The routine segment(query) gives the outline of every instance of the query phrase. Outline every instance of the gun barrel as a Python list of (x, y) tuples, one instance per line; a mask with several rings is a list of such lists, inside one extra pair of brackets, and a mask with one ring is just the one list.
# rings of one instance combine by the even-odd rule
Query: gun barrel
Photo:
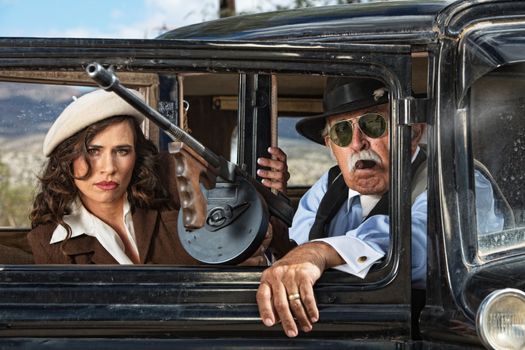
[[(121, 85), (115, 74), (111, 71), (106, 69), (100, 64), (95, 62), (90, 64), (86, 67), (86, 71), (93, 80), (98, 83), (100, 87), (108, 91), (113, 91), (132, 106), (142, 113), (172, 137), (177, 140), (186, 144), (206, 160), (213, 168), (221, 168), (221, 159), (190, 135), (183, 130), (172, 123), (165, 117), (156, 110), (148, 105)], [(230, 176), (220, 175), (226, 179)]]

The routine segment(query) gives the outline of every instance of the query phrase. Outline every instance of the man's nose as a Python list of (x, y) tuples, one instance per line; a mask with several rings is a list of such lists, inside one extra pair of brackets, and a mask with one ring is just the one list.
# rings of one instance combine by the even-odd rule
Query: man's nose
[(353, 150), (358, 151), (365, 150), (369, 148), (370, 146), (369, 140), (367, 138), (357, 126), (358, 125), (354, 125), (353, 130), (352, 142), (351, 142), (350, 146)]

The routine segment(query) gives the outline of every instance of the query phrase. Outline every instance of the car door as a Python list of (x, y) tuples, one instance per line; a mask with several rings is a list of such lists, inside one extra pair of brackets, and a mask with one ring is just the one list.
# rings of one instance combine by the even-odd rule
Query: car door
[[(436, 92), (439, 97), (434, 121), (435, 141), (440, 145), (434, 149), (439, 153), (437, 167), (430, 169), (430, 182), (438, 186), (433, 193), (439, 195), (437, 211), (430, 210), (430, 221), (437, 224), (428, 230), (438, 233), (433, 243), (430, 268), (429, 304), (422, 317), (422, 326), (426, 335), (433, 338), (449, 337), (480, 344), (482, 330), (474, 326), (480, 304), (492, 291), (507, 288), (524, 290), (523, 275), (524, 244), (523, 229), (523, 129), (523, 85), (525, 22), (523, 2), (495, 2), (483, 4), (459, 4), (443, 14), (441, 19), (443, 35), (437, 68), (439, 82), (436, 86)], [(501, 315), (491, 315), (492, 326), (491, 331), (505, 339), (513, 332), (505, 333), (505, 322), (501, 322)], [(516, 337), (523, 339), (523, 331)], [(432, 218), (441, 218), (441, 224)], [(508, 345), (491, 345), (497, 348)]]
[[(0, 80), (7, 97), (14, 90), (23, 90), (17, 97), (34, 98), (29, 85), (74, 86), (82, 93), (96, 85), (85, 77), (84, 68), (93, 61), (112, 67), (125, 85), (140, 89), (148, 96), (148, 102), (155, 107), (161, 104), (167, 113), (173, 112), (173, 121), (191, 131), (192, 114), (199, 114), (200, 122), (194, 124), (196, 129), (209, 125), (222, 125), (221, 133), (237, 136), (239, 148), (231, 160), (244, 164), (253, 176), (256, 160), (271, 142), (271, 124), (267, 117), (273, 109), (259, 105), (263, 84), (266, 91), (276, 84), (272, 77), (307, 77), (341, 75), (370, 77), (382, 80), (391, 90), (391, 189), (390, 210), (391, 244), (385, 259), (363, 279), (329, 270), (315, 287), (321, 317), (313, 332), (294, 341), (313, 348), (317, 338), (343, 345), (341, 340), (370, 339), (369, 346), (395, 347), (395, 343), (383, 345), (382, 340), (409, 340), (411, 336), (411, 297), (410, 178), (410, 124), (416, 120), (411, 107), (411, 47), (402, 45), (290, 44), (216, 42), (212, 44), (175, 40), (14, 39), (0, 39)], [(6, 262), (0, 274), (0, 331), (2, 339), (37, 348), (43, 340), (55, 339), (57, 345), (111, 341), (116, 345), (141, 347), (153, 344), (182, 347), (207, 342), (217, 347), (248, 346), (263, 343), (270, 348), (289, 344), (279, 327), (267, 328), (260, 321), (255, 300), (255, 294), (262, 269), (233, 266), (57, 266), (18, 265)], [(184, 90), (193, 91), (193, 101), (197, 101), (199, 88), (191, 90), (190, 84), (205, 75), (227, 82), (216, 85), (227, 91), (230, 83), (238, 99), (238, 110), (213, 119), (194, 109), (200, 102), (190, 103), (187, 111)], [(28, 135), (37, 129), (42, 136), (53, 117), (41, 120), (24, 119), (24, 112), (18, 112), (3, 121), (5, 131), (18, 119)], [(27, 223), (3, 227), (2, 234), (23, 236), (28, 230)], [(145, 123), (144, 132), (162, 147), (162, 133), (151, 123)], [(228, 137), (217, 143), (215, 151), (228, 158), (232, 147), (224, 145)], [(46, 107), (45, 89), (35, 89), (39, 107)], [(71, 92), (65, 92), (67, 96), (57, 110), (69, 100)], [(37, 143), (40, 138), (30, 138), (28, 143)], [(10, 139), (22, 138), (15, 133)], [(235, 125), (244, 126), (235, 132)], [(3, 158), (2, 163), (13, 163)]]

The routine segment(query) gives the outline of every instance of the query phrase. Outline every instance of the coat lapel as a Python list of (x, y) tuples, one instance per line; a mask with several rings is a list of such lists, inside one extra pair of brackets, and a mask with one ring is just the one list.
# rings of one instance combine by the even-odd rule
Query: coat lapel
[(139, 208), (137, 208), (132, 216), (139, 254), (140, 263), (143, 264), (145, 263), (150, 247), (155, 229), (158, 223), (158, 211), (154, 210), (146, 210)]

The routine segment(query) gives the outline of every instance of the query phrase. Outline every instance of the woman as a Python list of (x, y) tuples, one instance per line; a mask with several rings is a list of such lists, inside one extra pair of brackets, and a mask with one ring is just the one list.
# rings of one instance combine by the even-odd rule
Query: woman
[[(174, 168), (173, 159), (167, 154), (159, 154), (155, 146), (143, 136), (139, 126), (144, 116), (115, 94), (98, 89), (75, 100), (59, 116), (46, 135), (43, 149), (48, 161), (40, 178), (40, 189), (35, 199), (31, 215), (32, 229), (28, 236), (36, 263), (59, 264), (143, 264), (147, 263), (170, 264), (198, 264), (195, 260), (185, 252), (180, 243), (176, 232), (179, 201), (175, 187), (174, 176), (170, 176), (169, 171)], [(269, 171), (266, 175), (277, 187), (285, 188), (281, 180), (286, 172), (283, 152), (277, 151), (283, 162), (264, 159), (261, 163), (285, 169), (279, 172)], [(259, 264), (263, 258), (261, 253), (271, 240), (271, 234), (267, 234), (267, 238), (256, 256), (247, 260), (247, 264)]]

